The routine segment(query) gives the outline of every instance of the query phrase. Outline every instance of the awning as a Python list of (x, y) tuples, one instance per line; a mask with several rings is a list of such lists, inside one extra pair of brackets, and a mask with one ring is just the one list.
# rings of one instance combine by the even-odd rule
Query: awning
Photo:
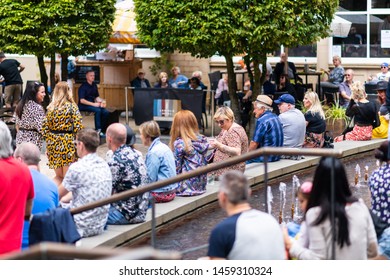
[(108, 42), (112, 43), (141, 44), (136, 35), (137, 30), (136, 25), (134, 9), (134, 4), (132, 0), (126, 0), (119, 3), (115, 5), (116, 9), (115, 18), (113, 25), (113, 31), (114, 33)]
[(336, 37), (340, 37), (345, 38), (347, 37), (352, 24), (351, 22), (344, 19), (340, 17), (335, 15), (331, 23), (330, 28), (331, 31), (330, 36)]

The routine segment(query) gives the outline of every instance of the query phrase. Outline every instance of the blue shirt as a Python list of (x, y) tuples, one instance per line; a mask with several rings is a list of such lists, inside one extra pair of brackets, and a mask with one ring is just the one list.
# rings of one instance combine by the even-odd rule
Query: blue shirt
[[(276, 115), (269, 111), (267, 111), (258, 118), (256, 124), (255, 133), (252, 140), (259, 144), (257, 148), (268, 147), (283, 147), (283, 129), (282, 124), (280, 120)], [(273, 161), (278, 161), (280, 158), (280, 156), (276, 156), (270, 155), (272, 156), (268, 156), (268, 161), (272, 162)], [(265, 157), (261, 156), (255, 161), (263, 161)]]
[[(148, 174), (151, 182), (154, 182), (170, 178), (176, 176), (176, 168), (175, 161), (173, 153), (169, 147), (165, 144), (160, 141), (160, 138), (156, 138), (152, 143), (147, 152), (145, 161), (147, 168)], [(179, 184), (175, 183), (153, 191), (156, 192), (168, 192), (173, 190), (177, 188)]]
[(186, 88), (186, 84), (188, 88), (188, 86), (187, 81), (188, 83), (188, 78), (186, 76), (182, 75), (179, 75), (175, 78), (177, 79), (170, 78), (168, 82), (171, 87), (174, 88)]
[[(45, 212), (46, 210), (53, 209), (57, 207), (59, 203), (59, 199), (58, 190), (56, 184), (47, 177), (36, 170), (30, 168), (30, 172), (32, 176), (34, 187), (35, 196), (33, 202), (32, 214), (35, 214)], [(29, 245), (29, 234), (30, 222), (25, 220), (23, 230), (23, 235), (22, 248), (27, 248)]]

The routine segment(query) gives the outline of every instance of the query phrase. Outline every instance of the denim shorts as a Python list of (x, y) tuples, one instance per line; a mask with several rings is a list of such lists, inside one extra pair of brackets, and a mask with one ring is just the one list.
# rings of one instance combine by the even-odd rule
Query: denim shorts
[(382, 234), (378, 241), (379, 248), (379, 254), (384, 256), (388, 258), (390, 261), (390, 227), (388, 227)]

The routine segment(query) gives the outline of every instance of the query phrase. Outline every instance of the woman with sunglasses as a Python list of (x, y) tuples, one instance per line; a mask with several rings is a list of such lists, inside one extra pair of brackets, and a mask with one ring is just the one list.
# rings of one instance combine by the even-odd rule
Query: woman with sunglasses
[[(217, 124), (222, 130), (216, 138), (209, 141), (210, 145), (215, 149), (215, 153), (213, 162), (220, 162), (235, 156), (238, 156), (248, 151), (248, 138), (246, 133), (243, 127), (236, 123), (233, 111), (228, 107), (224, 106), (219, 108), (216, 112), (213, 117)], [(215, 171), (215, 176), (220, 176), (224, 173), (229, 170), (238, 170), (244, 173), (245, 169), (245, 161), (236, 165)]]
[[(175, 158), (176, 172), (178, 174), (196, 169), (207, 164), (207, 153), (209, 145), (205, 136), (199, 134), (199, 127), (195, 116), (190, 110), (181, 110), (174, 115), (171, 130), (171, 137), (169, 145), (173, 152)], [(194, 196), (203, 194), (206, 190), (207, 178), (206, 174), (205, 174), (179, 182), (176, 192), (176, 196)]]
[(42, 124), (45, 114), (42, 104), (45, 96), (45, 89), (44, 84), (35, 82), (28, 85), (25, 91), (21, 100), (18, 104), (15, 111), (16, 117), (16, 126), (17, 130), (16, 139), (17, 146), (23, 142), (30, 142), (36, 144), (41, 150), (43, 145)]
[(66, 82), (60, 82), (55, 86), (51, 101), (47, 108), (47, 114), (43, 123), (43, 134), (46, 141), (47, 147), (48, 164), (50, 169), (54, 169), (56, 175), (55, 175), (54, 180), (57, 185), (60, 185), (68, 169), (70, 164), (76, 161), (76, 152), (74, 142), (76, 133), (83, 128), (82, 123), (82, 117), (76, 104), (73, 99), (71, 90)]

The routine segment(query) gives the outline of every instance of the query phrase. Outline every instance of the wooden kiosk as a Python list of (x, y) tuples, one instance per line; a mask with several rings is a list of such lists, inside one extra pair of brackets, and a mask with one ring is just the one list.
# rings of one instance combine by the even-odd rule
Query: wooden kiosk
[[(77, 62), (76, 69), (76, 74), (74, 88), (74, 94), (75, 102), (78, 103), (78, 90), (84, 80), (85, 82), (85, 75), (87, 70), (92, 69), (95, 71), (95, 81), (98, 87), (100, 97), (106, 100), (108, 108), (112, 108), (118, 110), (125, 110), (126, 106), (125, 91), (125, 87), (130, 87), (130, 81), (137, 76), (137, 70), (142, 67), (142, 60), (121, 61), (109, 61), (89, 60)], [(133, 108), (133, 94), (129, 90), (128, 98), (129, 108)]]

